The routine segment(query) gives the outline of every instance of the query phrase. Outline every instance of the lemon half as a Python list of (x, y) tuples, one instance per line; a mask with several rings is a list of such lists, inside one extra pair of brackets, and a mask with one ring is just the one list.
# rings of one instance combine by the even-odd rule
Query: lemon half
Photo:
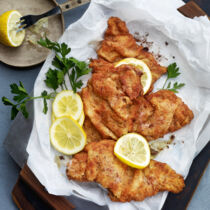
[(17, 27), (17, 23), (20, 19), (22, 16), (19, 12), (15, 10), (11, 10), (2, 14), (0, 17), (0, 42), (5, 45), (13, 47), (17, 47), (21, 45), (25, 37), (25, 30), (23, 30), (19, 32), (17, 32), (18, 28)]
[(75, 119), (73, 120), (78, 120), (80, 117), (83, 111), (83, 104), (81, 99), (79, 95), (75, 93), (71, 90), (64, 90), (57, 94), (53, 103), (52, 107), (55, 118), (57, 118), (65, 116), (70, 116)]
[(138, 134), (134, 133), (129, 133), (119, 138), (115, 145), (114, 150), (114, 154), (124, 163), (132, 167), (140, 169), (142, 169), (149, 165), (150, 159), (150, 151), (149, 146), (146, 139), (142, 136)]
[(150, 70), (146, 63), (145, 63), (141, 60), (134, 58), (128, 58), (124, 59), (116, 63), (115, 67), (121, 66), (119, 65), (125, 64), (132, 65), (139, 69), (143, 74), (141, 77), (141, 83), (143, 87), (144, 94), (146, 94), (150, 87), (152, 83), (152, 75)]
[(51, 143), (55, 149), (64, 154), (68, 155), (72, 155), (81, 151), (84, 147), (86, 143), (86, 135), (84, 131), (80, 125), (72, 118), (68, 116), (64, 117), (58, 118), (52, 123), (50, 130), (50, 137)]

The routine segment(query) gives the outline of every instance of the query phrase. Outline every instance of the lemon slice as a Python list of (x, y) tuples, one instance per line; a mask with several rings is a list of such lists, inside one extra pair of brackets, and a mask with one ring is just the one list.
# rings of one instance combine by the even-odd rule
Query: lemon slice
[(53, 110), (53, 115), (54, 113), (55, 118), (57, 118), (65, 116), (70, 116), (76, 120), (78, 120), (80, 117), (82, 113), (83, 109), (83, 104), (81, 99), (79, 95), (75, 93), (71, 90), (66, 90), (62, 91), (58, 94), (56, 96), (52, 106)]
[(62, 153), (67, 155), (71, 155), (77, 153), (83, 149), (86, 143), (86, 135), (84, 131), (80, 125), (72, 118), (67, 116), (65, 117), (57, 118), (53, 123), (50, 129), (50, 137), (51, 143), (55, 149)]
[(114, 150), (114, 154), (124, 163), (132, 167), (140, 169), (144, 168), (149, 164), (150, 160), (150, 151), (149, 146), (146, 139), (142, 136), (138, 134), (134, 133), (129, 133), (119, 138), (115, 145)]
[(12, 10), (2, 14), (0, 17), (0, 42), (5, 45), (13, 47), (17, 47), (21, 45), (25, 37), (25, 30), (23, 30), (19, 32), (17, 32), (18, 28), (17, 27), (17, 22), (21, 19), (19, 18), (23, 16), (16, 10)]
[(54, 122), (56, 119), (52, 111), (51, 117), (51, 121)]
[(78, 121), (79, 125), (82, 126), (84, 122), (85, 119), (85, 115), (83, 110), (82, 113)]
[[(78, 121), (77, 121), (82, 128), (84, 122), (85, 116), (85, 115), (83, 110), (82, 113)], [(53, 123), (56, 119), (52, 111), (51, 120)]]
[(141, 60), (134, 58), (128, 58), (124, 59), (118, 62), (116, 62), (118, 63), (114, 66), (117, 67), (123, 64), (127, 64), (132, 65), (139, 69), (140, 69), (140, 71), (144, 74), (141, 77), (141, 83), (143, 87), (144, 94), (146, 94), (150, 87), (152, 82), (152, 75), (150, 70), (148, 66)]

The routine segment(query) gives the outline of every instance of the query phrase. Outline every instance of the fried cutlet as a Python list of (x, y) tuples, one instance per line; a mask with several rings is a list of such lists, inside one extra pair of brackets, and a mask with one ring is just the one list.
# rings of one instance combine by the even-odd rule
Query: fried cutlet
[(143, 123), (140, 118), (140, 122), (138, 116), (134, 117), (134, 124), (138, 124), (137, 125), (135, 132), (139, 133), (145, 137), (148, 141), (156, 139), (162, 137), (166, 134), (177, 130), (181, 128), (187, 124), (190, 123), (193, 118), (193, 113), (183, 101), (171, 91), (167, 90), (159, 90), (158, 92), (152, 93), (145, 97), (148, 102), (150, 103), (153, 108), (153, 112)]
[(160, 191), (169, 191), (174, 193), (178, 193), (183, 190), (184, 184), (184, 180), (182, 176), (178, 174), (165, 163), (162, 163), (151, 159), (149, 166), (141, 170), (132, 168), (122, 163), (119, 159), (115, 157), (113, 150), (114, 150), (115, 141), (111, 140), (103, 140), (98, 142), (93, 142), (89, 144), (85, 147), (85, 150), (75, 155), (71, 161), (68, 164), (66, 172), (67, 175), (70, 180), (85, 181), (93, 181), (97, 182), (109, 190), (109, 197), (114, 201), (127, 202), (133, 200), (138, 201), (142, 201), (147, 197), (152, 196), (156, 194)]
[[(144, 136), (148, 141), (162, 137), (167, 133), (172, 132), (181, 128), (190, 122), (193, 118), (193, 113), (183, 101), (171, 91), (167, 90), (160, 90), (155, 93), (143, 96), (140, 78), (141, 74), (134, 67), (127, 65), (123, 65), (116, 68), (110, 64), (105, 65), (104, 70), (100, 70), (105, 62), (100, 62), (99, 66), (93, 69), (92, 78), (88, 81), (88, 86), (83, 89), (81, 95), (84, 105), (84, 109), (85, 113), (89, 118), (92, 123), (99, 132), (103, 138), (109, 138), (116, 139), (129, 132), (136, 132)], [(97, 66), (95, 61), (94, 65)]]
[(130, 128), (130, 121), (126, 121), (129, 117), (129, 108), (132, 104), (132, 100), (143, 94), (143, 88), (140, 80), (141, 72), (134, 67), (127, 65), (123, 65), (116, 68), (112, 66), (106, 71), (102, 71), (98, 72), (92, 74), (92, 77), (89, 81), (87, 87), (83, 88), (81, 95), (83, 101), (84, 107), (85, 115), (87, 115), (92, 123), (102, 136), (104, 138), (109, 138), (116, 139), (120, 136), (129, 132)]
[(84, 107), (85, 115), (88, 116), (91, 121), (91, 122), (98, 131), (103, 138), (106, 138), (117, 139), (117, 137), (122, 135), (128, 133), (128, 126), (126, 121), (121, 118), (112, 110), (107, 101), (93, 93), (93, 89), (91, 85), (88, 85), (87, 87), (82, 90), (82, 96)]
[(86, 134), (86, 137), (87, 143), (94, 142), (99, 140), (102, 139), (102, 138), (99, 132), (98, 131), (93, 125), (88, 117), (86, 116), (83, 124), (83, 128)]
[[(159, 65), (152, 54), (146, 51), (140, 46), (137, 45), (133, 36), (129, 32), (124, 21), (112, 16), (108, 21), (108, 27), (105, 33), (101, 48), (97, 51), (99, 59), (92, 59), (90, 65), (93, 70), (92, 78), (89, 81), (87, 87), (83, 88), (81, 95), (84, 105), (85, 114), (89, 119), (91, 123), (91, 129), (96, 131), (104, 138), (118, 139), (121, 136), (129, 132), (136, 132), (146, 137), (148, 141), (162, 137), (166, 134), (177, 130), (189, 123), (193, 118), (193, 113), (184, 102), (172, 92), (167, 90), (162, 90), (143, 96), (143, 88), (141, 82), (142, 71), (130, 65), (122, 65), (115, 68), (115, 62), (125, 57), (135, 57), (144, 61), (150, 68), (152, 75), (152, 84), (164, 73), (166, 72), (166, 68)], [(153, 90), (151, 86), (150, 91)]]
[[(159, 65), (154, 56), (154, 55), (146, 50), (141, 46), (139, 46), (134, 38), (129, 32), (126, 26), (125, 22), (116, 17), (111, 17), (108, 21), (108, 27), (105, 33), (101, 46), (97, 52), (99, 58), (101, 58), (111, 63), (113, 63), (123, 59), (124, 58), (136, 58), (142, 60), (147, 64), (151, 71), (152, 75), (152, 84), (163, 74), (167, 72), (167, 68), (160, 65)], [(152, 89), (152, 85), (151, 87), (150, 92)]]

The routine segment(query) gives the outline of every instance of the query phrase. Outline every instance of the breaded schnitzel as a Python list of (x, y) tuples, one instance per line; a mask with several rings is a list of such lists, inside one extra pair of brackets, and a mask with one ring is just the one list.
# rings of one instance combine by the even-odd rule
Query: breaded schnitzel
[[(125, 134), (132, 132), (138, 133), (142, 135), (149, 141), (162, 137), (167, 133), (172, 132), (181, 128), (190, 122), (193, 118), (193, 113), (183, 101), (171, 91), (167, 90), (160, 90), (154, 93), (150, 93), (154, 83), (162, 74), (166, 73), (167, 69), (159, 65), (152, 54), (148, 52), (141, 46), (137, 45), (135, 39), (129, 32), (125, 23), (118, 18), (112, 17), (108, 21), (108, 28), (105, 33), (104, 39), (99, 50), (97, 51), (99, 59), (92, 59), (90, 65), (93, 74), (86, 87), (82, 89), (81, 96), (83, 102), (86, 118), (84, 124), (84, 129), (87, 134), (87, 139), (89, 143), (83, 151), (73, 156), (72, 160), (68, 163), (66, 173), (69, 179), (85, 182), (86, 181), (96, 181), (109, 191), (109, 196), (112, 201), (128, 202), (132, 200), (137, 201), (141, 201), (162, 191), (169, 191), (175, 193), (181, 192), (185, 185), (183, 177), (175, 172), (169, 165), (151, 159), (149, 166), (141, 170), (132, 168), (120, 161), (114, 154), (114, 150), (115, 140)], [(143, 88), (141, 82), (142, 71), (131, 65), (122, 65), (115, 68), (115, 62), (129, 57), (143, 60), (147, 64), (151, 71), (152, 75), (152, 84), (148, 94), (143, 96)]]
[(69, 164), (68, 164), (66, 172), (69, 179), (80, 181), (95, 181), (102, 185), (105, 189), (106, 187), (109, 191), (109, 197), (114, 201), (118, 201), (125, 202), (133, 200), (138, 201), (142, 201), (147, 197), (152, 196), (156, 194), (160, 191), (169, 191), (174, 193), (178, 193), (183, 190), (184, 184), (184, 180), (182, 176), (178, 174), (166, 164), (151, 159), (149, 166), (142, 170), (132, 168), (126, 165), (117, 159), (114, 154), (114, 149), (115, 141), (111, 140), (101, 140), (103, 141), (89, 143), (85, 148), (85, 150), (75, 155)]
[[(193, 118), (193, 113), (173, 92), (166, 90), (161, 90), (155, 93), (143, 96), (143, 88), (141, 82), (142, 72), (136, 67), (129, 65), (122, 65), (115, 68), (114, 62), (122, 59), (126, 57), (135, 57), (144, 61), (149, 67), (152, 74), (152, 84), (164, 73), (166, 72), (166, 68), (159, 65), (151, 53), (144, 51), (143, 47), (137, 45), (135, 39), (129, 32), (124, 21), (112, 16), (108, 21), (108, 27), (105, 33), (105, 38), (98, 52), (99, 59), (95, 59), (91, 60), (90, 66), (93, 70), (92, 78), (89, 81), (87, 87), (83, 88), (81, 95), (84, 105), (85, 114), (90, 120), (92, 124), (98, 131), (103, 138), (117, 139), (128, 132), (136, 132), (143, 135), (148, 140), (153, 140), (162, 137), (166, 134), (179, 129), (190, 122)], [(151, 86), (150, 91), (153, 90)]]
[(140, 80), (141, 72), (133, 67), (128, 65), (123, 65), (114, 69), (114, 66), (109, 66), (106, 71), (102, 71), (93, 73), (92, 77), (89, 81), (87, 87), (83, 88), (81, 95), (83, 101), (85, 114), (87, 115), (92, 123), (102, 136), (104, 138), (109, 138), (116, 139), (120, 136), (129, 132), (130, 128), (130, 122), (126, 121), (129, 117), (129, 108), (132, 104), (132, 100), (136, 98), (143, 93), (143, 89)]
[[(156, 92), (149, 94), (145, 98), (150, 104), (153, 108), (153, 112), (151, 112), (147, 119), (143, 123), (141, 117), (138, 117), (138, 113), (134, 118), (134, 123), (136, 128), (132, 129), (136, 132), (144, 136), (148, 141), (162, 137), (167, 133), (176, 131), (184, 126), (189, 123), (193, 118), (193, 113), (183, 101), (171, 91), (167, 90), (160, 90)], [(145, 109), (139, 112), (140, 116)]]
[(87, 142), (88, 143), (102, 139), (102, 138), (99, 132), (98, 131), (93, 125), (88, 117), (86, 116), (83, 124), (83, 128), (86, 134), (86, 138)]
[(141, 74), (133, 67), (128, 65), (123, 65), (115, 68), (110, 64), (106, 64), (104, 70), (100, 71), (99, 66), (94, 69), (92, 77), (89, 81), (87, 87), (83, 88), (81, 95), (83, 101), (85, 114), (87, 115), (94, 126), (99, 132), (103, 138), (109, 138), (116, 139), (129, 132), (136, 132), (144, 136), (148, 141), (162, 137), (167, 133), (172, 132), (181, 128), (190, 122), (193, 118), (193, 113), (182, 100), (171, 91), (167, 90), (160, 90), (155, 93), (152, 93), (146, 96), (142, 96), (142, 88), (139, 75)]
[(102, 58), (107, 61), (111, 63), (113, 63), (123, 59), (124, 58), (136, 58), (142, 60), (147, 64), (151, 71), (152, 75), (152, 85), (162, 74), (166, 73), (167, 69), (166, 67), (160, 66), (156, 60), (155, 59), (152, 53), (148, 52), (141, 46), (139, 46), (134, 38), (129, 32), (126, 26), (125, 22), (116, 17), (111, 17), (108, 21), (108, 27), (105, 33), (101, 46), (97, 52), (99, 58)]

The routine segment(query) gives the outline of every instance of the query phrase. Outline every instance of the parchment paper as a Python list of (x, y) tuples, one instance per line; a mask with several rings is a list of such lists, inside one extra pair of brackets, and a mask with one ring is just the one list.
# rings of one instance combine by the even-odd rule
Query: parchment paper
[[(207, 17), (194, 18), (193, 20), (182, 16), (176, 9), (184, 4), (179, 0), (168, 1), (162, 0), (92, 0), (88, 9), (81, 19), (69, 27), (61, 38), (59, 42), (66, 42), (72, 49), (71, 55), (78, 59), (87, 61), (90, 57), (95, 58), (96, 54), (95, 49), (97, 45), (103, 38), (103, 34), (107, 26), (107, 19), (111, 16), (115, 16), (119, 17), (126, 22), (131, 33), (143, 35), (149, 32), (148, 41), (154, 42), (149, 50), (157, 54), (163, 55), (160, 63), (166, 66), (172, 62), (176, 62), (180, 68), (181, 75), (177, 80), (186, 84), (180, 91), (179, 95), (183, 100), (192, 110), (194, 114), (194, 118), (191, 123), (175, 133), (175, 143), (160, 153), (156, 159), (162, 162), (166, 162), (179, 173), (186, 177), (192, 162), (194, 158), (208, 142), (210, 135), (210, 125), (209, 120), (210, 102), (210, 24)], [(35, 118), (34, 125), (27, 150), (29, 154), (28, 165), (42, 184), (45, 186), (49, 193), (57, 195), (69, 195), (73, 194), (90, 201), (92, 201), (100, 205), (108, 205), (110, 209), (119, 209), (123, 210), (136, 209), (147, 209), (156, 210), (161, 208), (167, 196), (167, 192), (159, 193), (155, 196), (148, 198), (141, 202), (133, 202), (127, 203), (111, 202), (107, 195), (107, 191), (95, 183), (81, 183), (73, 181), (69, 181), (66, 177), (64, 171), (60, 170), (54, 160), (55, 157), (58, 153), (51, 147), (49, 139), (49, 129), (51, 122), (51, 109), (46, 116), (42, 112), (43, 107), (42, 102), (38, 100), (34, 102), (35, 112)], [(50, 91), (44, 84), (45, 74), (50, 66), (54, 54), (50, 53), (37, 78), (34, 88), (34, 96), (39, 95), (44, 89)], [(155, 85), (155, 91), (163, 85), (165, 78), (163, 75)], [(84, 77), (85, 85), (90, 75)], [(167, 134), (163, 139), (168, 139)]]

